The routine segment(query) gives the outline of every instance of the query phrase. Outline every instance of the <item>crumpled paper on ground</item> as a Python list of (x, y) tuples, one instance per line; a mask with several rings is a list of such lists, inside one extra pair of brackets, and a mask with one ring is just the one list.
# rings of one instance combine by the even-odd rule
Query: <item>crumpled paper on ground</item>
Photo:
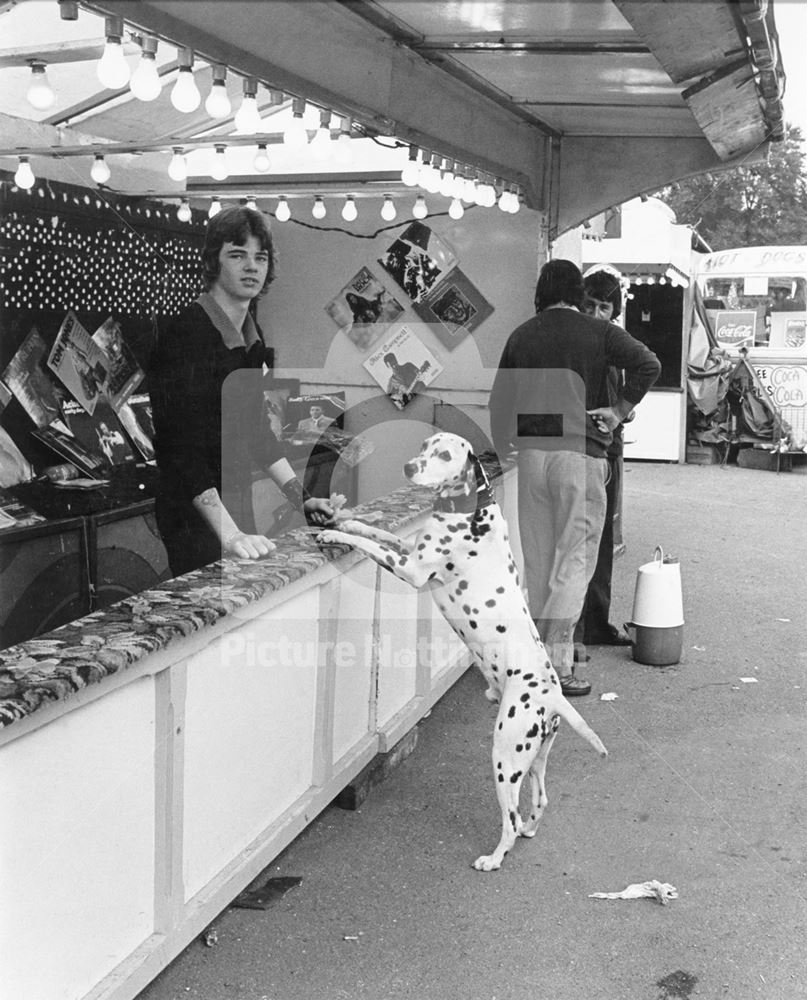
[(620, 892), (602, 893), (589, 894), (589, 898), (618, 899), (654, 898), (664, 906), (669, 899), (678, 898), (678, 891), (673, 885), (655, 880), (649, 880), (642, 883), (633, 883)]

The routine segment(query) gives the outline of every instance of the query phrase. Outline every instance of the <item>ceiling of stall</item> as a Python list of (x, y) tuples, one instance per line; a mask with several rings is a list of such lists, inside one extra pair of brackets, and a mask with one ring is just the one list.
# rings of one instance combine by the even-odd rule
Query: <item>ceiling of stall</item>
[[(86, 183), (93, 151), (106, 145), (114, 190), (168, 197), (182, 192), (245, 191), (258, 195), (335, 189), (360, 191), (388, 189), (407, 158), (406, 144), (415, 144), (519, 187), (526, 203), (548, 214), (550, 229), (564, 228), (611, 204), (685, 174), (761, 153), (768, 141), (781, 138), (783, 75), (777, 44), (772, 2), (715, 0), (387, 0), (131, 0), (76, 5), (62, 0), (0, 0), (0, 167), (15, 169), (15, 155), (28, 154), (37, 176)], [(213, 120), (203, 106), (190, 114), (177, 111), (170, 100), (181, 46), (193, 50), (195, 78), (204, 97), (209, 91), (215, 63), (228, 67), (226, 89), (237, 109), (245, 76), (259, 80), (260, 133), (238, 133), (231, 117)], [(124, 51), (132, 69), (140, 57), (139, 34), (158, 36), (156, 63), (164, 85), (158, 98), (145, 104), (127, 90), (105, 90), (94, 71), (104, 46), (105, 13), (125, 18)], [(352, 117), (351, 163), (291, 154), (281, 142), (293, 95), (307, 99), (306, 126), (314, 131), (321, 107), (334, 111), (331, 128)], [(36, 111), (26, 100), (32, 60), (44, 62), (56, 100), (46, 111)], [(226, 140), (233, 159), (227, 184), (210, 179), (214, 142)], [(190, 181), (170, 181), (165, 170), (176, 145), (189, 152)], [(259, 137), (269, 144), (272, 171), (257, 175), (251, 164)], [(63, 19), (71, 7), (78, 7), (77, 20)]]

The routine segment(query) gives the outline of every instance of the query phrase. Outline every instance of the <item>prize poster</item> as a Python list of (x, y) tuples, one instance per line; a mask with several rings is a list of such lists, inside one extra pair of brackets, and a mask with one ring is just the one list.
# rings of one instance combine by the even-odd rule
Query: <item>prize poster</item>
[(423, 223), (416, 221), (407, 226), (379, 260), (380, 264), (394, 279), (413, 303), (420, 303), (437, 284), (455, 266), (457, 259), (452, 249)]
[(443, 372), (443, 367), (420, 339), (403, 326), (395, 335), (388, 339), (364, 361), (364, 366), (389, 397), (395, 406), (401, 410), (420, 392), (433, 382)]
[(363, 267), (354, 277), (326, 307), (326, 311), (340, 329), (360, 349), (368, 349), (403, 312), (404, 306), (390, 294), (367, 267)]

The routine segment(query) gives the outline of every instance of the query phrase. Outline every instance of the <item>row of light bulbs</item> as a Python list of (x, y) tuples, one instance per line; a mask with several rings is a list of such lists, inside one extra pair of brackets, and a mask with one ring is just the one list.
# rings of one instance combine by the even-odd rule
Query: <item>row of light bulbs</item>
[(519, 209), (520, 203), (518, 188), (507, 186), (498, 181), (502, 191), (498, 195), (492, 178), (479, 172), (472, 176), (470, 167), (463, 168), (457, 161), (448, 160), (415, 146), (410, 146), (408, 160), (401, 173), (401, 182), (410, 187), (420, 186), (428, 193), (439, 194), (457, 201), (476, 204), (482, 207), (492, 207), (495, 203), (504, 211), (515, 214)]
[[(358, 210), (354, 196), (347, 195), (341, 210), (341, 218), (347, 222), (354, 222), (358, 217)], [(288, 199), (282, 195), (277, 199), (274, 216), (278, 222), (288, 222), (292, 215)], [(397, 217), (397, 209), (392, 195), (385, 195), (380, 212), (381, 218), (387, 222), (393, 222)], [(413, 218), (422, 219), (428, 217), (429, 211), (424, 195), (417, 195), (411, 210)], [(315, 196), (310, 213), (315, 220), (323, 220), (327, 214), (325, 199), (321, 196)], [(192, 214), (188, 199), (182, 198), (176, 217), (181, 221), (191, 222)], [(461, 219), (464, 213), (464, 207), (459, 199), (453, 199), (447, 214), (453, 219)], [(221, 198), (213, 197), (208, 212), (208, 217), (213, 218), (222, 210)], [(255, 198), (248, 198), (244, 203), (247, 208), (259, 210)]]

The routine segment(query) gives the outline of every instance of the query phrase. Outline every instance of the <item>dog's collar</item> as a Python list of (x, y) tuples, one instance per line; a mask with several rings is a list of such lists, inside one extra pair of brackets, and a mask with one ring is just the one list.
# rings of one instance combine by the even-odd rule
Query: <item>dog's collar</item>
[(473, 464), (476, 481), (476, 491), (471, 493), (452, 496), (436, 496), (433, 507), (435, 511), (467, 514), (481, 510), (495, 503), (495, 497), (486, 473), (476, 455), (469, 456)]

